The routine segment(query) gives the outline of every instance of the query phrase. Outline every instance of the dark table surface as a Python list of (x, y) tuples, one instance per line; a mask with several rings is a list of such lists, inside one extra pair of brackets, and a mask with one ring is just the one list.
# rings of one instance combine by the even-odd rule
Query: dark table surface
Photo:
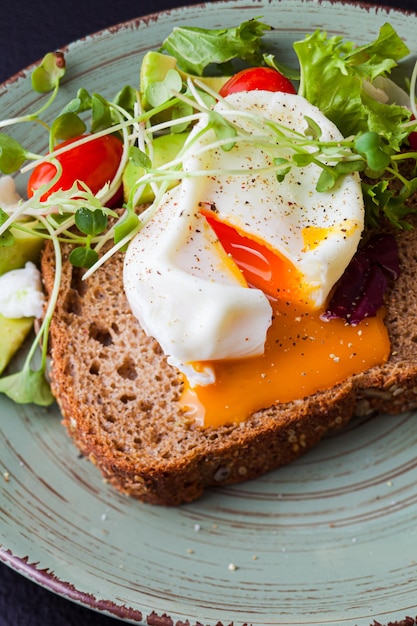
[[(2, 3), (0, 43), (0, 83), (43, 56), (48, 51), (59, 48), (86, 35), (139, 16), (188, 4), (197, 4), (198, 0), (192, 2), (185, 0), (72, 0), (40, 0), (8, 0)], [(35, 584), (4, 565), (0, 563), (0, 626), (114, 626), (118, 621), (81, 607)], [(417, 10), (417, 0), (385, 0), (383, 4), (406, 10)], [(379, 2), (368, 2), (373, 5)]]

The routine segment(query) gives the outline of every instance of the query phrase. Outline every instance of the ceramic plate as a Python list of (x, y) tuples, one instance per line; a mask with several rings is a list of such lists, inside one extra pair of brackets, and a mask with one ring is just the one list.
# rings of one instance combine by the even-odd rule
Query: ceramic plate
[[(415, 413), (358, 420), (292, 465), (253, 482), (212, 491), (194, 504), (172, 509), (153, 507), (127, 499), (103, 483), (97, 469), (80, 457), (61, 426), (58, 410), (15, 405), (0, 397), (0, 559), (42, 585), (78, 603), (137, 624), (194, 624), (312, 625), (367, 626), (375, 620), (383, 624), (417, 614), (417, 433)], [(364, 42), (373, 38), (384, 21), (390, 21), (415, 53), (417, 16), (383, 9), (309, 0), (256, 1), (238, 0), (175, 10), (126, 23), (70, 45), (67, 51), (68, 71), (62, 97), (66, 102), (80, 85), (112, 97), (124, 83), (137, 84), (141, 57), (147, 49), (155, 49), (178, 23), (217, 28), (259, 16), (276, 28), (268, 39), (285, 63), (294, 61), (290, 43), (319, 27)], [(36, 99), (30, 88), (29, 72), (24, 72), (1, 88), (0, 101), (2, 118), (31, 110)], [(40, 131), (27, 125), (16, 130), (16, 139), (22, 132), (37, 151), (46, 148), (39, 139)], [(61, 110), (59, 100), (52, 112)]]

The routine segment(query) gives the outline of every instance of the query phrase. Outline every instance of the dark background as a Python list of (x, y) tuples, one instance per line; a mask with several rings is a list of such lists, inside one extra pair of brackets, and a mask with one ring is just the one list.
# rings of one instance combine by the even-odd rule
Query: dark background
[[(182, 0), (51, 0), (3, 0), (0, 15), (0, 83), (12, 76), (20, 70), (37, 61), (46, 53), (64, 46), (75, 40), (110, 26), (147, 14), (188, 4), (199, 4), (198, 0), (192, 1)], [(0, 626), (115, 626), (118, 621), (81, 607), (55, 595), (23, 577), (4, 565), (0, 563)], [(409, 10), (417, 10), (417, 0), (385, 0), (384, 4), (400, 9)], [(377, 1), (368, 4), (379, 5)]]
[[(110, 26), (147, 14), (188, 4), (199, 4), (201, 0), (3, 0), (1, 4), (0, 23), (0, 82), (2, 82), (23, 68), (41, 58), (45, 53), (64, 46), (80, 38)], [(380, 2), (369, 0), (369, 4), (375, 5), (383, 4), (406, 10), (417, 10), (417, 0), (384, 0)]]

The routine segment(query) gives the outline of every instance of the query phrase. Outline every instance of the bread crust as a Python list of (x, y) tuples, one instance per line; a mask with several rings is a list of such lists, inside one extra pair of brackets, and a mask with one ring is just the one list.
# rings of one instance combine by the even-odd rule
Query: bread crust
[[(50, 327), (51, 385), (61, 411), (64, 425), (80, 451), (98, 467), (107, 481), (123, 493), (150, 504), (177, 505), (195, 500), (209, 487), (246, 481), (293, 461), (317, 444), (327, 434), (346, 425), (354, 416), (382, 412), (395, 414), (417, 408), (417, 314), (415, 280), (417, 269), (417, 229), (396, 232), (402, 271), (387, 300), (386, 321), (392, 348), (391, 356), (386, 364), (351, 377), (338, 386), (299, 401), (269, 407), (255, 413), (244, 423), (205, 428), (195, 425), (182, 413), (178, 402), (182, 383), (177, 371), (168, 364), (156, 341), (146, 336), (129, 308), (122, 285), (123, 256), (120, 252), (86, 281), (82, 281), (82, 271), (70, 265), (64, 248), (63, 274), (57, 307)], [(42, 256), (42, 275), (47, 294), (52, 290), (55, 265), (52, 245), (47, 245)]]

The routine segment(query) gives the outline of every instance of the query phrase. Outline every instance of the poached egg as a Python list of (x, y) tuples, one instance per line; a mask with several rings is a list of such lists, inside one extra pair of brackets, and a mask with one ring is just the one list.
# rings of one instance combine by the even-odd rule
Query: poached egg
[(125, 257), (124, 286), (132, 310), (147, 334), (156, 338), (171, 363), (184, 374), (183, 408), (205, 426), (241, 421), (258, 409), (300, 398), (332, 385), (387, 358), (390, 344), (381, 316), (367, 320), (356, 327), (349, 327), (341, 320), (324, 321), (321, 316), (331, 290), (356, 252), (364, 225), (364, 209), (359, 175), (347, 175), (329, 192), (316, 192), (316, 185), (322, 169), (315, 163), (290, 168), (284, 177), (277, 177), (276, 163), (291, 165), (292, 152), (286, 137), (305, 138), (309, 118), (321, 128), (321, 140), (334, 142), (344, 139), (336, 127), (316, 108), (301, 96), (277, 92), (254, 91), (231, 94), (213, 108), (240, 131), (224, 150), (219, 144), (207, 112), (190, 133), (183, 159), (183, 176), (178, 186), (166, 193), (151, 219), (130, 244)]

